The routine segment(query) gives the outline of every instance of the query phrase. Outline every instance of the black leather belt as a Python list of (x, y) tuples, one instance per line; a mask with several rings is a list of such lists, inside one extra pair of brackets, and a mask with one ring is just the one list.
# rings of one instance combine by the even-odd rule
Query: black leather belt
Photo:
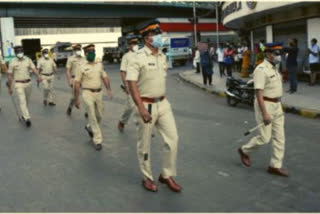
[(46, 74), (42, 73), (41, 75), (48, 76), (52, 76), (53, 74), (54, 73)]
[(88, 90), (95, 93), (100, 92), (102, 89), (101, 88), (97, 89), (83, 88), (81, 89), (84, 90)]
[(267, 101), (276, 103), (281, 101), (281, 97), (274, 98), (264, 97), (262, 98), (266, 101)]
[(166, 96), (162, 96), (158, 98), (141, 97), (141, 99), (142, 101), (148, 103), (156, 103), (162, 101), (165, 97)]
[(15, 82), (20, 83), (27, 83), (31, 81), (31, 79), (27, 79), (25, 80), (15, 80)]

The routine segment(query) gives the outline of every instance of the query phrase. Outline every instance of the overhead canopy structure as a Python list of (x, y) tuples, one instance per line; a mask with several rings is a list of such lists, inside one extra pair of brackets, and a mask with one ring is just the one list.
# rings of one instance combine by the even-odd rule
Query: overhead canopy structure
[[(163, 17), (171, 17), (176, 18), (183, 17), (185, 18), (192, 17), (192, 2), (108, 2), (101, 2), (89, 1), (85, 2), (57, 1), (34, 2), (24, 1), (0, 1), (0, 17), (14, 17), (15, 26), (16, 28), (23, 27), (46, 27), (44, 28), (53, 27), (111, 27), (128, 25), (152, 18)], [(198, 14), (206, 15), (213, 18), (215, 3), (213, 2), (197, 2)]]

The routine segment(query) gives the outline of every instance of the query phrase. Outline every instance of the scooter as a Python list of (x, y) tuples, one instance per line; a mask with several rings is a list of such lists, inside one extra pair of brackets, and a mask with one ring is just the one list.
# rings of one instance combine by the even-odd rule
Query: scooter
[(232, 77), (228, 77), (226, 83), (226, 88), (225, 92), (227, 100), (228, 105), (235, 107), (238, 103), (243, 103), (248, 104), (252, 106), (254, 102), (255, 91), (254, 90), (254, 83), (253, 79), (252, 79), (248, 81), (247, 82), (240, 79), (236, 79)]

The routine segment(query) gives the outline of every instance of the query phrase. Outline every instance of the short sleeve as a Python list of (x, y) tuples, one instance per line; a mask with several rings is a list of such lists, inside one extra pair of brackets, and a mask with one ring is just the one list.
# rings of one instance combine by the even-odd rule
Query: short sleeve
[(71, 69), (71, 64), (72, 64), (70, 56), (67, 60), (66, 67), (67, 69)]
[(127, 54), (125, 54), (122, 59), (120, 69), (120, 71), (126, 72), (127, 71), (128, 63)]
[(8, 68), (7, 72), (11, 74), (13, 73), (13, 62), (12, 60), (9, 64), (9, 68)]
[(133, 59), (129, 61), (129, 63), (127, 71), (126, 80), (129, 81), (137, 81), (139, 77), (139, 73), (140, 69), (139, 60), (137, 58), (133, 58)]
[(105, 71), (102, 63), (100, 63), (101, 68), (100, 69), (102, 79), (103, 78), (107, 78), (108, 76), (106, 71)]
[(81, 82), (83, 76), (83, 72), (81, 68), (77, 73), (76, 71), (75, 79), (74, 80), (78, 82)]
[(254, 88), (257, 89), (262, 89), (262, 91), (265, 87), (265, 80), (266, 78), (264, 70), (263, 72), (263, 67), (257, 67), (255, 71), (254, 72)]
[(30, 58), (29, 60), (29, 68), (34, 69), (36, 68), (34, 64)]
[(55, 69), (57, 67), (55, 62), (53, 61), (55, 60), (50, 60), (52, 61), (52, 65)]

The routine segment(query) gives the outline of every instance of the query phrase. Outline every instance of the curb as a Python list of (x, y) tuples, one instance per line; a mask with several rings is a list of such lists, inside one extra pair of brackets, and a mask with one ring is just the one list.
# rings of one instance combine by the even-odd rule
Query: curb
[[(285, 104), (283, 104), (283, 109), (286, 113), (290, 113), (299, 115), (306, 118), (316, 119), (320, 119), (320, 111), (313, 110), (309, 109), (302, 108), (291, 106), (289, 106)], [(212, 94), (216, 95), (220, 97), (226, 97), (224, 91), (215, 89), (209, 89), (207, 88), (203, 85), (199, 83), (193, 81), (184, 76), (183, 73), (179, 73), (179, 78), (186, 82), (196, 86), (209, 93)]]

